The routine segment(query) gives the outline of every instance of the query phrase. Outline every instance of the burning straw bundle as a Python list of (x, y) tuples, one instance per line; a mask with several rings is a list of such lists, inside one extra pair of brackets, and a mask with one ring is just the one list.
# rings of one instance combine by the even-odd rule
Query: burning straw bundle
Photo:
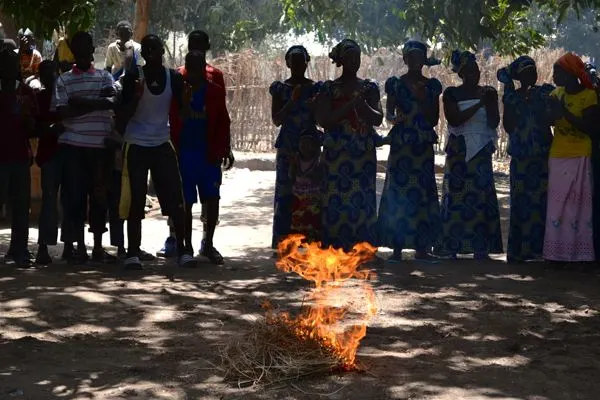
[(301, 338), (296, 334), (294, 326), (290, 324), (290, 320), (283, 316), (269, 316), (258, 321), (246, 332), (230, 341), (223, 349), (221, 355), (227, 379), (236, 379), (240, 386), (253, 386), (259, 384), (271, 384), (298, 379), (304, 377), (328, 373), (342, 368), (340, 359), (317, 338)]
[[(368, 281), (372, 275), (358, 267), (373, 257), (376, 249), (366, 244), (357, 245), (350, 253), (332, 249), (322, 249), (316, 244), (303, 244), (303, 237), (295, 235), (282, 242), (279, 248), (280, 259), (277, 264), (278, 269), (288, 272), (295, 272), (316, 284), (311, 299), (313, 305), (304, 309), (301, 314), (293, 318), (287, 313), (274, 313), (268, 305), (266, 317), (253, 324), (249, 330), (234, 338), (221, 349), (222, 365), (227, 378), (237, 380), (239, 385), (272, 384), (335, 371), (356, 369), (355, 356), (361, 340), (366, 334), (367, 321), (376, 313), (374, 294)], [(348, 305), (347, 299), (360, 298), (364, 304), (360, 311)], [(349, 296), (343, 282), (356, 281), (351, 289), (355, 295)], [(347, 323), (350, 319), (354, 320), (348, 328)]]

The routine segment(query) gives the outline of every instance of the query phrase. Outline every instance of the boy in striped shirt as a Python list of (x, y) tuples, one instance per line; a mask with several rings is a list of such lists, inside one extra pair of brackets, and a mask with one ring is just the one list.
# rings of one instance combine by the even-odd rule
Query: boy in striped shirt
[(63, 121), (64, 131), (58, 139), (60, 156), (64, 162), (64, 180), (62, 189), (63, 207), (65, 214), (65, 226), (63, 226), (63, 235), (67, 256), (72, 247), (72, 243), (78, 243), (78, 249), (67, 259), (74, 264), (85, 263), (89, 257), (84, 243), (84, 234), (88, 197), (90, 206), (89, 219), (90, 230), (94, 235), (94, 247), (91, 258), (98, 262), (113, 262), (117, 259), (102, 248), (102, 236), (106, 229), (107, 195), (108, 180), (112, 172), (111, 152), (105, 147), (105, 142), (113, 128), (113, 110), (116, 103), (116, 92), (112, 75), (105, 70), (95, 69), (93, 65), (94, 46), (91, 35), (85, 32), (77, 32), (71, 39), (71, 47), (75, 60), (73, 69), (61, 75), (57, 80), (55, 92), (55, 107)]

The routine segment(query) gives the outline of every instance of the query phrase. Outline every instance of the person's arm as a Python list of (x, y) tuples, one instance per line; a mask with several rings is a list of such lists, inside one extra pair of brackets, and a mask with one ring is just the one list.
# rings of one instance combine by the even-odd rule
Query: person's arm
[(106, 53), (105, 62), (105, 70), (110, 73), (112, 72), (112, 68), (114, 64), (114, 61), (112, 55), (112, 44), (110, 44), (107, 49)]
[(69, 104), (69, 97), (62, 77), (58, 77), (55, 85), (54, 100), (54, 107), (56, 111), (61, 119), (67, 119), (82, 116), (88, 112), (80, 108), (75, 107)]
[(517, 115), (512, 104), (505, 103), (504, 108), (503, 121), (503, 125), (504, 129), (509, 135), (513, 133), (517, 126), (518, 121), (517, 120)]
[(359, 101), (364, 101), (364, 98), (362, 94), (355, 96), (339, 107), (334, 110), (332, 106), (332, 99), (329, 90), (325, 87), (319, 94), (314, 104), (315, 116), (317, 121), (320, 126), (326, 129), (331, 129), (335, 127), (337, 123), (347, 116), (350, 111), (354, 110)]
[(290, 100), (284, 103), (282, 98), (280, 92), (275, 89), (274, 85), (278, 84), (280, 83), (276, 83), (271, 86), (270, 92), (272, 96), (272, 120), (274, 124), (278, 127), (282, 125), (292, 109), (293, 109), (295, 105), (300, 99), (302, 92), (302, 86), (296, 86), (293, 90)]
[(431, 89), (421, 83), (417, 88), (417, 92), (418, 106), (420, 111), (429, 123), (434, 127), (438, 125), (439, 121), (439, 96), (441, 92), (441, 83), (436, 80), (431, 84), (435, 87)]
[(498, 94), (495, 89), (490, 87), (485, 88), (484, 98), (488, 125), (491, 129), (495, 129), (499, 127), (501, 117), (500, 116), (499, 107)]
[(362, 118), (368, 125), (375, 126), (380, 126), (383, 121), (383, 113), (381, 103), (379, 90), (376, 84), (366, 83), (364, 100), (358, 102), (357, 105), (356, 110), (360, 118)]
[(597, 104), (589, 107), (583, 110), (581, 118), (574, 115), (565, 107), (563, 117), (572, 125), (577, 129), (582, 132), (590, 136), (596, 133), (596, 126), (598, 115), (600, 115), (600, 109)]
[(25, 101), (22, 118), (23, 123), (28, 136), (33, 138), (35, 135), (36, 119), (38, 115), (38, 110), (37, 103), (36, 99), (32, 90), (27, 87), (26, 86), (24, 95)]
[(117, 96), (112, 75), (104, 70), (102, 86), (100, 96), (97, 98), (90, 99), (81, 97), (69, 99), (69, 104), (80, 109), (86, 113), (97, 111), (114, 110), (117, 104)]
[(444, 109), (445, 115), (449, 125), (455, 127), (457, 127), (463, 124), (473, 117), (477, 112), (484, 104), (481, 100), (477, 103), (470, 107), (462, 111), (460, 109), (458, 103), (453, 95), (447, 90), (446, 91), (443, 97)]

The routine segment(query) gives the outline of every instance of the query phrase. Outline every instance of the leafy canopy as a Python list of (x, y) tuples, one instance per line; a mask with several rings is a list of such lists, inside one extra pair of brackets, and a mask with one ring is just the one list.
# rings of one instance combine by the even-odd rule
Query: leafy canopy
[[(243, 46), (256, 44), (269, 35), (293, 30), (297, 33), (315, 32), (321, 41), (349, 36), (361, 41), (368, 48), (395, 46), (409, 37), (419, 37), (443, 44), (447, 48), (477, 49), (488, 45), (501, 53), (515, 55), (543, 45), (550, 34), (567, 32), (557, 25), (571, 15), (579, 16), (584, 10), (595, 9), (600, 10), (600, 0), (291, 0), (152, 0), (150, 28), (156, 33), (164, 34), (170, 31), (186, 32), (199, 28), (210, 32), (214, 48), (236, 50)], [(56, 28), (67, 27), (71, 30), (89, 30), (95, 24), (100, 27), (114, 26), (121, 19), (133, 19), (133, 0), (0, 0), (0, 6), (5, 14), (13, 15), (18, 26), (28, 26), (40, 36), (49, 37)], [(587, 11), (586, 25), (597, 30), (599, 12), (590, 17)], [(533, 8), (546, 17), (534, 18), (531, 12)]]
[[(286, 20), (297, 30), (316, 30), (320, 37), (335, 37), (341, 29), (345, 35), (357, 37), (367, 35), (366, 46), (398, 45), (407, 36), (418, 36), (437, 42), (442, 42), (449, 48), (477, 49), (490, 44), (498, 52), (512, 55), (542, 46), (546, 42), (543, 33), (529, 22), (529, 9), (534, 5), (554, 19), (553, 29), (566, 17), (570, 10), (578, 14), (589, 8), (600, 8), (600, 0), (401, 0), (384, 0), (380, 1), (364, 0), (280, 0), (284, 3)], [(368, 31), (371, 26), (375, 31)]]

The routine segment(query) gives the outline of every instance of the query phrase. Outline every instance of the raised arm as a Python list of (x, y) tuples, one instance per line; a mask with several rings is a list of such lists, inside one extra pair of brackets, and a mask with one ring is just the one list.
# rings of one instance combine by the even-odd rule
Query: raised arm
[(369, 125), (374, 126), (380, 126), (383, 121), (383, 114), (379, 90), (376, 84), (368, 83), (365, 89), (363, 99), (358, 101), (356, 107), (357, 114)]
[(498, 94), (495, 88), (489, 87), (485, 87), (483, 92), (482, 98), (485, 104), (488, 126), (492, 129), (498, 128), (501, 119), (499, 109), (499, 105)]

